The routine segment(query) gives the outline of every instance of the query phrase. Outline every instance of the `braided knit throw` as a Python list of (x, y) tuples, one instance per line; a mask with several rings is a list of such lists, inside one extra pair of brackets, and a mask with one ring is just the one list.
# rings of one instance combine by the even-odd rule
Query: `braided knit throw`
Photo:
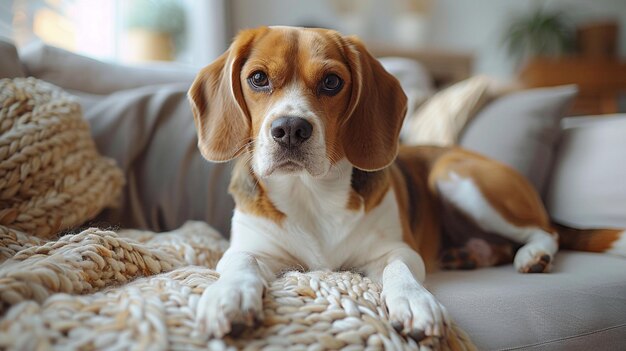
[(0, 232), (1, 242), (24, 242), (26, 247), (0, 265), (0, 349), (21, 350), (72, 349), (99, 350), (103, 349), (198, 350), (206, 349), (293, 350), (416, 350), (420, 349), (475, 350), (467, 335), (454, 324), (445, 340), (431, 339), (420, 345), (399, 335), (388, 322), (386, 310), (380, 298), (381, 287), (358, 274), (349, 272), (288, 272), (271, 284), (264, 299), (264, 321), (260, 327), (245, 332), (237, 338), (227, 337), (223, 340), (209, 340), (195, 332), (195, 319), (197, 304), (204, 289), (219, 277), (213, 268), (229, 244), (217, 232), (203, 222), (190, 222), (178, 230), (159, 234), (137, 231), (122, 231), (118, 233), (91, 228), (78, 234), (66, 235), (55, 241), (32, 244), (38, 240), (22, 233), (11, 236)]
[[(116, 232), (93, 228), (52, 239), (61, 228), (69, 227), (69, 222), (61, 221), (61, 226), (42, 220), (32, 227), (19, 211), (16, 219), (7, 223), (14, 226), (0, 225), (0, 350), (106, 350), (232, 350), (237, 349), (258, 350), (420, 350), (475, 350), (465, 333), (455, 325), (450, 326), (446, 339), (426, 339), (420, 345), (399, 335), (388, 322), (386, 309), (380, 297), (381, 286), (354, 272), (288, 272), (270, 285), (264, 299), (264, 320), (258, 328), (248, 330), (236, 338), (227, 337), (222, 340), (210, 340), (196, 332), (195, 323), (198, 302), (204, 289), (219, 277), (213, 268), (229, 244), (212, 228), (201, 222), (189, 222), (178, 230), (157, 234), (143, 231), (127, 230)], [(32, 201), (18, 209), (31, 213), (29, 219), (51, 218), (47, 211), (53, 211), (62, 218), (69, 215), (74, 223), (84, 223), (91, 215), (92, 211), (80, 211), (71, 205), (74, 198), (68, 197), (65, 202)], [(46, 187), (26, 186), (21, 181), (12, 184), (19, 189), (32, 189), (26, 193), (35, 198), (52, 194)], [(82, 196), (73, 187), (82, 184), (88, 172), (64, 185), (62, 193)], [(17, 201), (7, 202), (2, 198), (1, 214), (7, 208), (15, 208)], [(109, 194), (97, 192), (101, 198), (92, 199), (102, 204)], [(48, 167), (63, 161), (63, 157), (55, 157)], [(4, 116), (10, 114), (3, 110), (0, 125), (5, 126)], [(0, 184), (8, 184), (4, 172)], [(2, 185), (2, 194), (11, 187)], [(109, 175), (108, 182), (113, 182), (116, 177)], [(3, 81), (2, 94), (8, 84)], [(35, 103), (30, 110), (38, 111)], [(40, 224), (48, 229), (39, 231)], [(108, 177), (103, 168), (101, 176)], [(31, 80), (29, 84), (41, 85)]]
[(60, 231), (80, 225), (100, 212), (105, 206), (113, 203), (123, 184), (123, 174), (115, 165), (114, 161), (100, 156), (97, 151), (87, 123), (82, 117), (80, 105), (60, 88), (33, 78), (0, 79), (0, 225), (27, 232), (43, 238), (51, 237)]

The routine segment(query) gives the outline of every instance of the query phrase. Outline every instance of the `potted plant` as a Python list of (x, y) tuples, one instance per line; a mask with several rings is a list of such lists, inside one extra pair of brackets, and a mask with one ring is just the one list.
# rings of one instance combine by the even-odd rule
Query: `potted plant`
[(539, 6), (537, 9), (530, 13), (521, 16), (513, 20), (505, 32), (503, 39), (503, 43), (508, 51), (509, 55), (513, 57), (518, 65), (529, 58), (540, 56), (547, 56), (552, 57), (561, 56), (572, 51), (574, 47), (575, 39), (574, 30), (572, 25), (564, 12), (554, 10), (551, 11)]
[(178, 0), (133, 0), (128, 2), (125, 19), (125, 26), (127, 30), (127, 59), (134, 61), (145, 61), (158, 60), (169, 61), (174, 59), (176, 52), (183, 45), (186, 23), (185, 11)]

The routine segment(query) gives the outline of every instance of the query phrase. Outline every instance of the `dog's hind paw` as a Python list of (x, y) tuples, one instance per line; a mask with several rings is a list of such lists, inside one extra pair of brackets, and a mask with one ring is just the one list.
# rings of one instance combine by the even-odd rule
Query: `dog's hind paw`
[(533, 256), (524, 263), (518, 263), (516, 259), (516, 266), (519, 272), (524, 273), (546, 273), (550, 271), (552, 258), (549, 254), (545, 253), (538, 253)]
[(465, 248), (450, 248), (444, 252), (441, 256), (440, 264), (443, 269), (452, 270), (469, 270), (474, 269), (478, 267), (478, 260), (471, 251)]

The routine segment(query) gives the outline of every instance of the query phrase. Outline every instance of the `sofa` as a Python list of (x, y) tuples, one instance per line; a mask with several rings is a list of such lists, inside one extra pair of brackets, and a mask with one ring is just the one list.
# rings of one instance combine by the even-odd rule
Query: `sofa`
[[(227, 237), (233, 202), (227, 192), (231, 164), (212, 164), (203, 160), (196, 147), (195, 129), (186, 99), (186, 91), (195, 75), (196, 69), (165, 64), (137, 67), (124, 66), (101, 62), (41, 44), (25, 48), (18, 53), (10, 43), (0, 42), (0, 78), (33, 76), (63, 88), (78, 98), (98, 148), (102, 154), (115, 160), (126, 176), (126, 185), (119, 205), (100, 214), (91, 224), (106, 227), (125, 227), (163, 231), (175, 229), (190, 219), (205, 221)], [(517, 273), (511, 265), (468, 271), (443, 271), (428, 276), (426, 283), (480, 350), (626, 350), (626, 258), (602, 254), (564, 251), (557, 254), (552, 273), (527, 275)], [(569, 104), (576, 93), (575, 87), (562, 87), (519, 91), (480, 99), (484, 102), (458, 133), (457, 143), (509, 164), (528, 177), (542, 197), (554, 222), (582, 228), (601, 227), (626, 228), (626, 153), (626, 115), (563, 118)], [(423, 80), (405, 76), (420, 70), (397, 69), (398, 59), (387, 64), (390, 71), (395, 72), (409, 95), (420, 90), (409, 82)]]

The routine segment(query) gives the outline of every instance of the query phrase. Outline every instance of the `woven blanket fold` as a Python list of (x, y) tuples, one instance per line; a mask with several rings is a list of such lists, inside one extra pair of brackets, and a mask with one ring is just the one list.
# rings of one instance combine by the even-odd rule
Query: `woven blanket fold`
[(215, 230), (201, 222), (189, 222), (178, 230), (159, 234), (141, 231), (121, 231), (117, 233), (93, 228), (52, 241), (45, 241), (9, 230), (0, 231), (0, 242), (23, 242), (23, 249), (0, 265), (0, 299), (3, 315), (0, 321), (0, 349), (26, 350), (54, 348), (65, 349), (140, 349), (173, 350), (226, 349), (295, 349), (312, 350), (343, 349), (352, 350), (368, 349), (415, 350), (420, 349), (471, 350), (475, 349), (466, 334), (455, 325), (450, 327), (448, 338), (427, 340), (420, 345), (399, 335), (388, 322), (386, 310), (380, 298), (381, 287), (356, 273), (346, 272), (288, 272), (271, 284), (264, 299), (264, 321), (259, 328), (247, 331), (237, 338), (228, 337), (223, 340), (209, 340), (195, 332), (195, 314), (198, 301), (205, 288), (217, 279), (218, 275), (213, 268), (229, 244)]

